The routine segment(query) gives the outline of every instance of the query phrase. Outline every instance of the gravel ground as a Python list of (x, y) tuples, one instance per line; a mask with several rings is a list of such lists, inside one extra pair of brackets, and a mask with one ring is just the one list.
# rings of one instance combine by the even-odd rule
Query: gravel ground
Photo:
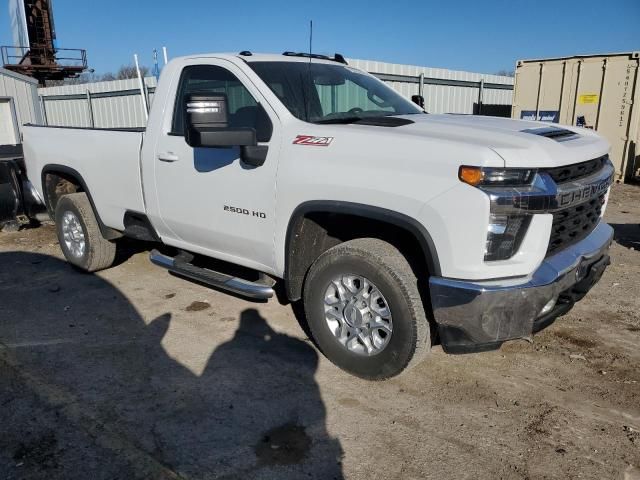
[(148, 262), (146, 250), (131, 251), (118, 266), (95, 275), (80, 274), (62, 261), (52, 226), (0, 235), (0, 479), (202, 479), (225, 478), (294, 479), (555, 478), (640, 479), (640, 187), (617, 185), (613, 190), (606, 218), (616, 229), (611, 265), (598, 285), (572, 311), (532, 340), (507, 343), (497, 352), (450, 357), (436, 346), (427, 360), (409, 372), (388, 382), (368, 383), (341, 372), (320, 356), (303, 332), (291, 308), (277, 302), (251, 303), (171, 276)]

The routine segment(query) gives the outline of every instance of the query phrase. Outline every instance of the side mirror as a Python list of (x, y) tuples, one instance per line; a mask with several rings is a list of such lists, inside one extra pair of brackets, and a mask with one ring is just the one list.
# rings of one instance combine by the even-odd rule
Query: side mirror
[(193, 94), (186, 97), (185, 128), (185, 139), (188, 145), (195, 148), (200, 147), (206, 148), (244, 146), (257, 146), (255, 128), (229, 128), (228, 123), (228, 109), (227, 96), (223, 94)]
[(245, 164), (255, 167), (263, 165), (266, 159), (268, 146), (258, 146), (255, 128), (230, 128), (228, 118), (228, 104), (226, 94), (193, 94), (186, 97), (185, 128), (185, 139), (188, 145), (194, 148), (212, 148), (241, 147), (241, 159)]
[(417, 104), (419, 106), (424, 109), (425, 103), (424, 97), (421, 95), (412, 95), (411, 99), (413, 103)]

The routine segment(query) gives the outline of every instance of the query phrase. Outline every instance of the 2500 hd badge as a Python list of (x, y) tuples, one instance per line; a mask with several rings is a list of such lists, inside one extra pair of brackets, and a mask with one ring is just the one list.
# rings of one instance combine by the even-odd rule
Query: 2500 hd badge
[(245, 208), (236, 207), (224, 205), (224, 211), (232, 213), (240, 214), (250, 216), (256, 217), (262, 219), (266, 219), (266, 213), (257, 211), (251, 211)]

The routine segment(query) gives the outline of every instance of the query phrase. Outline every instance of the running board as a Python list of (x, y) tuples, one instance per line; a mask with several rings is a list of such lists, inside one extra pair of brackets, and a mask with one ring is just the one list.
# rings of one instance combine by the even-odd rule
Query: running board
[(153, 264), (165, 268), (171, 272), (180, 276), (218, 288), (235, 293), (242, 296), (253, 299), (264, 300), (271, 298), (274, 294), (273, 286), (258, 282), (253, 282), (195, 266), (191, 264), (169, 256), (164, 255), (155, 249), (150, 252), (150, 259)]

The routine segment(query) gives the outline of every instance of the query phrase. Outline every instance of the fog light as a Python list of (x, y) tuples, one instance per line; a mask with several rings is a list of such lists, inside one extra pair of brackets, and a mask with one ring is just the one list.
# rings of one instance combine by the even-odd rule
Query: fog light
[(538, 316), (542, 316), (548, 313), (555, 307), (557, 300), (558, 299), (554, 297), (554, 298), (547, 302), (547, 303), (543, 308)]
[(486, 245), (485, 248), (485, 261), (490, 261), (505, 260), (511, 258), (518, 250), (530, 223), (530, 216), (514, 215), (512, 216), (491, 214), (489, 220)]

